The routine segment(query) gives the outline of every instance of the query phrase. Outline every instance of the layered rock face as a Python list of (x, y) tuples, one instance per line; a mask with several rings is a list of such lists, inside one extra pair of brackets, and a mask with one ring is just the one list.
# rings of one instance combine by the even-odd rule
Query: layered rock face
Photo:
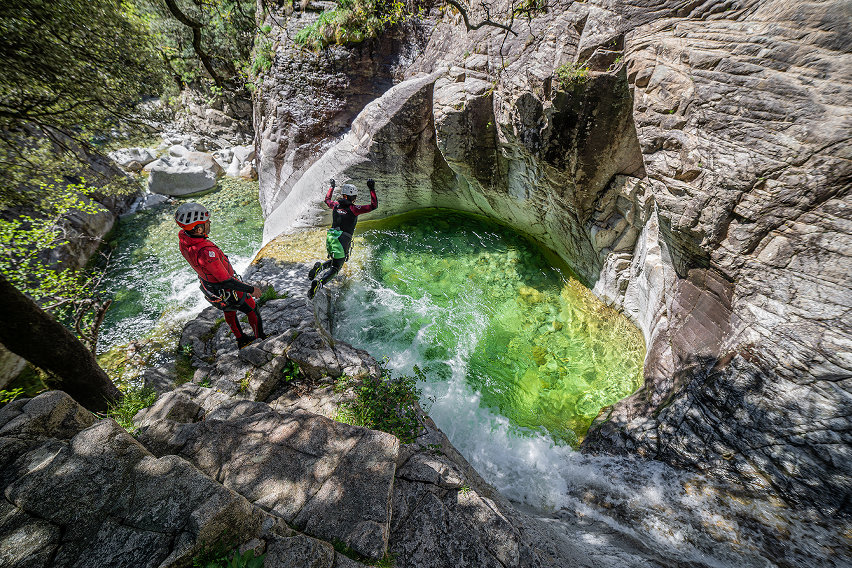
[[(422, 207), (446, 207), (488, 215), (532, 236), (561, 255), (599, 296), (623, 308), (644, 332), (648, 346), (644, 385), (636, 394), (603, 411), (584, 444), (585, 450), (635, 453), (728, 478), (753, 489), (771, 489), (793, 502), (815, 505), (828, 514), (848, 505), (851, 456), (849, 398), (852, 385), (849, 260), (852, 228), (849, 211), (852, 54), (848, 2), (792, 3), (771, 0), (747, 2), (563, 2), (514, 25), (518, 37), (488, 26), (468, 33), (458, 17), (438, 20), (421, 57), (405, 70), (407, 79), (364, 108), (345, 137), (309, 166), (295, 183), (261, 179), (262, 200), (282, 202), (267, 217), (266, 241), (282, 232), (329, 222), (321, 200), (327, 178), (376, 179), (381, 207), (373, 216), (387, 216)], [(260, 140), (267, 155), (285, 151), (296, 123), (280, 122)]]

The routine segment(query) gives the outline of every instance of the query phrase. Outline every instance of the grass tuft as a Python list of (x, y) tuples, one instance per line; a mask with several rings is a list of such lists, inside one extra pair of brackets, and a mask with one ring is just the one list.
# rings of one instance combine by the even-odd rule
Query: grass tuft
[(144, 408), (151, 406), (156, 401), (157, 395), (153, 389), (142, 387), (130, 387), (124, 391), (124, 397), (121, 402), (110, 407), (105, 416), (112, 418), (123, 428), (130, 433), (134, 432), (137, 429), (133, 423), (133, 418), (138, 411)]

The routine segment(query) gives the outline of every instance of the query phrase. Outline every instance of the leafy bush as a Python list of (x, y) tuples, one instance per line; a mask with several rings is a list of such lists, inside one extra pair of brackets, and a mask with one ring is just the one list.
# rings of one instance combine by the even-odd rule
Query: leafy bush
[(65, 183), (58, 180), (51, 184), (40, 184), (37, 213), (13, 215), (0, 219), (0, 270), (9, 282), (32, 299), (44, 310), (76, 332), (78, 337), (94, 350), (101, 321), (111, 302), (97, 297), (97, 290), (100, 280), (100, 271), (94, 270), (89, 271), (66, 268), (51, 262), (51, 252), (60, 247), (69, 244), (69, 233), (66, 218), (76, 215), (89, 215), (101, 213), (105, 209), (90, 197), (98, 190), (83, 183)]
[(292, 381), (298, 378), (300, 373), (300, 368), (298, 364), (294, 361), (288, 360), (283, 369), (282, 372), (284, 382), (287, 383)]
[(407, 12), (405, 4), (400, 0), (338, 0), (338, 8), (322, 12), (317, 21), (299, 31), (294, 39), (296, 43), (317, 51), (333, 43), (340, 44), (355, 43), (376, 37), (386, 28), (405, 21), (411, 14)]
[(258, 304), (262, 306), (267, 302), (271, 300), (282, 299), (287, 297), (288, 295), (286, 291), (281, 293), (276, 292), (276, 291), (272, 285), (263, 290), (259, 299), (258, 300)]
[(577, 65), (573, 63), (567, 63), (558, 67), (555, 71), (555, 77), (560, 88), (565, 90), (574, 85), (584, 84), (588, 77), (588, 69), (585, 64)]
[(394, 378), (384, 366), (379, 376), (368, 376), (356, 390), (357, 396), (355, 401), (342, 405), (337, 417), (339, 421), (390, 433), (398, 437), (402, 443), (412, 443), (419, 433), (420, 427), (415, 407), (422, 392), (416, 386), (417, 379), (422, 378), (422, 372), (415, 366), (415, 376), (402, 376)]

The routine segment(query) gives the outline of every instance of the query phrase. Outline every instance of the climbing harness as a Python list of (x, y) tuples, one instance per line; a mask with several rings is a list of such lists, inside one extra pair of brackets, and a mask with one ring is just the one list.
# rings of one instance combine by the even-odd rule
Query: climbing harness
[[(239, 294), (234, 290), (222, 287), (219, 283), (213, 283), (199, 278), (200, 284), (200, 288), (206, 300), (214, 306), (222, 310), (235, 311), (245, 305), (247, 294), (243, 293)], [(233, 274), (232, 279), (242, 282), (242, 280), (237, 276)]]

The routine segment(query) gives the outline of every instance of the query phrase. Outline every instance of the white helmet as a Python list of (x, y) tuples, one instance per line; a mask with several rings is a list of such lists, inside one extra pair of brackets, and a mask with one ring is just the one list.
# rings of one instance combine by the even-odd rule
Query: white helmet
[(185, 203), (179, 206), (175, 214), (175, 222), (185, 230), (191, 230), (196, 226), (207, 221), (210, 217), (210, 213), (204, 206), (193, 202)]
[(357, 186), (350, 184), (344, 184), (341, 188), (342, 195), (347, 195), (352, 197), (356, 197), (358, 193)]

